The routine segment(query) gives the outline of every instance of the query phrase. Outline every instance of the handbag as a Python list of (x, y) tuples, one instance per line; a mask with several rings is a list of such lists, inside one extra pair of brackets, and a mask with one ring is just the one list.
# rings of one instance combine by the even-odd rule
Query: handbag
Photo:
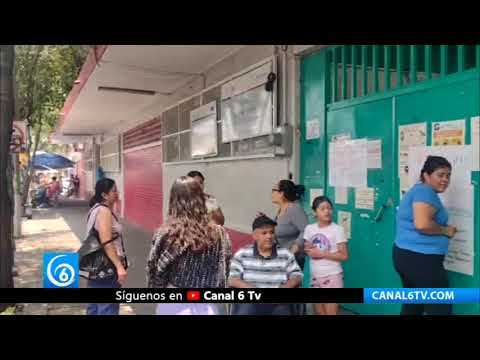
[[(119, 235), (116, 235), (106, 242), (101, 243), (98, 231), (93, 226), (90, 230), (86, 239), (77, 252), (79, 256), (79, 275), (89, 280), (101, 280), (117, 278), (117, 272), (115, 266), (105, 251), (104, 247), (108, 244), (118, 239)], [(123, 246), (123, 240), (122, 242), (122, 248)]]
[(106, 253), (104, 247), (118, 238), (118, 236), (111, 239), (104, 243), (101, 243), (97, 230), (92, 229), (87, 238), (77, 252), (79, 255), (79, 275), (89, 280), (106, 279), (111, 279), (117, 277), (116, 267), (115, 266)]

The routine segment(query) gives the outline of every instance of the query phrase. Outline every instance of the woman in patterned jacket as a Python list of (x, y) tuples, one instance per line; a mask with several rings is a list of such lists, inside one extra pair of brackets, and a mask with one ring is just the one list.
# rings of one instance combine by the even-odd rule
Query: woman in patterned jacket
[[(147, 265), (147, 280), (149, 288), (222, 288), (226, 287), (231, 256), (231, 246), (224, 228), (209, 221), (203, 190), (199, 183), (191, 177), (181, 177), (176, 179), (171, 189), (168, 218), (165, 224), (158, 229), (153, 237), (152, 246)], [(206, 314), (213, 315), (217, 313), (217, 307), (212, 304), (170, 304), (166, 303), (157, 305), (156, 315), (195, 315)]]

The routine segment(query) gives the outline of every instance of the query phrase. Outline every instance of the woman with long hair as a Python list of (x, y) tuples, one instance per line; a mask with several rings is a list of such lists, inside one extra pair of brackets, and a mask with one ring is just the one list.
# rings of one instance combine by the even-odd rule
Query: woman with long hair
[[(231, 256), (231, 249), (224, 229), (210, 221), (205, 203), (205, 196), (201, 186), (194, 178), (182, 176), (174, 181), (170, 194), (168, 218), (164, 225), (157, 230), (153, 238), (152, 246), (147, 264), (147, 282), (149, 288), (225, 288), (227, 281)], [(157, 315), (213, 315), (217, 313), (217, 307), (212, 304), (195, 304), (159, 304), (156, 311)]]
[[(118, 199), (118, 191), (115, 183), (112, 179), (104, 178), (96, 182), (95, 190), (95, 194), (90, 201), (90, 209), (87, 219), (87, 235), (94, 231), (99, 241), (104, 244), (104, 249), (106, 254), (114, 265), (107, 273), (101, 273), (94, 278), (88, 278), (88, 288), (118, 288), (125, 283), (127, 276), (127, 267), (128, 267), (122, 234), (122, 226), (113, 212), (113, 208)], [(87, 315), (119, 315), (119, 303), (115, 304), (89, 304), (87, 308)]]

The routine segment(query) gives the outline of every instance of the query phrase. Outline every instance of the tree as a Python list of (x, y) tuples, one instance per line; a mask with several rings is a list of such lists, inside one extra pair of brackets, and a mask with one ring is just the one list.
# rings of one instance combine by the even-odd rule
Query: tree
[[(0, 212), (0, 288), (9, 288), (13, 287), (12, 267), (13, 265), (13, 244), (12, 240), (13, 216), (13, 195), (11, 177), (11, 163), (9, 147), (11, 137), (12, 123), (14, 115), (14, 93), (13, 88), (14, 50), (13, 46), (3, 45), (0, 48), (0, 175)], [(0, 312), (1, 312), (10, 304), (0, 304)]]
[(22, 194), (22, 204), (26, 203), (31, 180), (33, 173), (33, 165), (36, 152), (42, 142), (46, 146), (48, 137), (54, 129), (61, 109), (76, 79), (88, 53), (89, 46), (81, 45), (16, 45), (16, 61), (17, 109), (17, 118), (27, 120), (29, 139), (28, 150), (29, 160), (24, 179)]

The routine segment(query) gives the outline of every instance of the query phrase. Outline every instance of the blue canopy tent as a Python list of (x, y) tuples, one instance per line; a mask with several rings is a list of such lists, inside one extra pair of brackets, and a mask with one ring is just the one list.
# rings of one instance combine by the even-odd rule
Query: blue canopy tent
[(50, 169), (48, 170), (55, 169), (61, 169), (74, 167), (75, 163), (69, 159), (61, 155), (57, 154), (42, 152), (37, 152), (35, 158), (34, 165), (33, 165), (35, 169), (41, 170)]
[(33, 168), (36, 170), (41, 170), (48, 171), (53, 169), (40, 165), (36, 165), (34, 164)]

